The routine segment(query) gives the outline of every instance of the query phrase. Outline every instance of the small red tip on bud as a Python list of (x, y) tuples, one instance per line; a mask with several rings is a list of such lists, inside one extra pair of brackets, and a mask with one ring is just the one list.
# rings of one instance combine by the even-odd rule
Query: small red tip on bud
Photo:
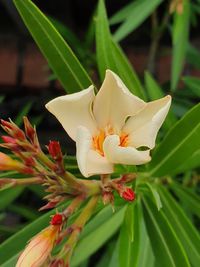
[(123, 192), (122, 194), (122, 198), (126, 200), (127, 201), (134, 201), (135, 199), (135, 193), (132, 189), (127, 187)]
[(53, 225), (61, 225), (63, 221), (63, 216), (60, 214), (55, 214), (52, 218), (50, 224)]
[(62, 160), (62, 153), (60, 145), (58, 141), (50, 141), (48, 148), (50, 154), (54, 160)]

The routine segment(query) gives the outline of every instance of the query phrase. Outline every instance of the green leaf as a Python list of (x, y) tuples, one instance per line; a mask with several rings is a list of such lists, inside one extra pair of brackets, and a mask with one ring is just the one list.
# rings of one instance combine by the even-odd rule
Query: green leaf
[(195, 67), (199, 69), (200, 69), (200, 54), (199, 49), (197, 49), (190, 44), (188, 44), (186, 58), (187, 58), (187, 62), (188, 62)]
[(200, 149), (199, 149), (193, 153), (192, 154), (188, 156), (188, 158), (174, 169), (173, 173), (176, 174), (185, 172), (189, 170), (192, 170), (196, 168), (200, 167)]
[[(145, 74), (145, 84), (147, 91), (148, 94), (151, 101), (161, 98), (165, 96), (165, 94), (162, 89), (159, 85), (151, 75), (150, 73), (146, 71)], [(177, 120), (175, 116), (174, 115), (171, 110), (170, 110), (167, 116), (163, 125), (163, 129), (164, 128), (168, 130), (172, 127)]]
[(118, 251), (119, 249), (119, 238), (118, 241), (117, 240), (116, 245), (113, 251), (113, 253), (111, 257), (110, 263), (109, 263), (108, 267), (119, 267)]
[(196, 151), (200, 149), (200, 144), (199, 140), (200, 132), (200, 120), (199, 116), (200, 112), (200, 104), (198, 104), (188, 112), (182, 119), (178, 121), (175, 125), (169, 132), (165, 138), (162, 142), (157, 148), (154, 154), (153, 153), (153, 158), (149, 165), (150, 175), (153, 176), (160, 176), (168, 174), (173, 174), (178, 166), (182, 163), (188, 159), (188, 155), (192, 155)]
[(159, 194), (156, 189), (156, 188), (153, 187), (153, 184), (148, 183), (146, 182), (145, 184), (149, 189), (151, 193), (153, 200), (155, 203), (157, 207), (158, 211), (162, 208), (162, 204)]
[(23, 20), (42, 52), (46, 58), (50, 66), (56, 75), (67, 92), (71, 93), (76, 92), (88, 87), (92, 83), (86, 72), (81, 65), (69, 46), (67, 44), (55, 28), (50, 22), (47, 18), (30, 0), (13, 0)]
[(143, 197), (144, 216), (147, 229), (150, 239), (152, 246), (153, 251), (157, 262), (159, 266), (166, 267), (175, 267), (179, 266), (184, 267), (189, 267), (190, 265), (185, 252), (181, 244), (163, 212), (161, 211), (158, 212), (154, 205), (149, 198)]
[[(125, 216), (124, 221), (121, 227), (119, 239), (119, 248), (118, 246), (119, 252), (119, 257), (118, 255), (119, 261), (119, 266), (122, 267), (133, 267), (137, 266), (139, 254), (140, 248), (139, 250), (140, 244), (140, 233), (141, 213), (139, 207), (139, 202), (137, 201), (133, 207), (133, 205), (129, 206), (133, 209), (134, 207), (133, 213), (134, 219), (134, 223), (132, 223), (128, 228), (127, 225), (127, 210)], [(135, 237), (133, 242), (130, 238), (130, 233), (129, 228), (132, 227), (134, 234)]]
[(140, 1), (133, 1), (122, 8), (110, 18), (109, 23), (110, 21), (110, 25), (117, 24), (124, 21), (129, 16), (132, 11), (132, 9), (137, 8), (138, 5), (140, 5)]
[(25, 187), (17, 187), (15, 188), (6, 189), (6, 190), (0, 192), (0, 210), (3, 210), (10, 204), (18, 197), (19, 197), (22, 192), (23, 192), (24, 188)]
[[(16, 258), (16, 254), (18, 255), (21, 250), (25, 247), (27, 241), (46, 226), (48, 225), (48, 221), (50, 220), (50, 215), (56, 211), (51, 211), (42, 216), (25, 227), (14, 235), (8, 239), (3, 243), (0, 246), (0, 253), (1, 257), (0, 258), (0, 262), (1, 266), (5, 266), (2, 264), (7, 261), (9, 261), (9, 259), (13, 257), (15, 260)], [(15, 265), (10, 265), (13, 266)]]
[(181, 202), (185, 203), (195, 215), (197, 215), (200, 219), (200, 204), (199, 206), (200, 201), (200, 197), (196, 194), (192, 192), (188, 189), (173, 183), (171, 186), (171, 187), (177, 196), (180, 198)]
[(127, 232), (130, 242), (133, 242), (134, 240), (134, 225), (135, 221), (134, 223), (135, 216), (134, 218), (135, 214), (134, 215), (135, 211), (135, 203), (135, 202), (128, 205), (125, 213), (124, 222), (126, 226), (127, 230)]
[(96, 21), (96, 45), (97, 59), (98, 67), (101, 79), (102, 81), (104, 78), (106, 69), (110, 69), (120, 76), (120, 77), (132, 93), (144, 99), (145, 98), (144, 91), (140, 82), (135, 72), (121, 49), (118, 44), (115, 43), (112, 39), (109, 28), (104, 2), (103, 0), (99, 0), (97, 16)]
[(140, 222), (140, 239), (139, 250), (138, 265), (137, 263), (136, 267), (146, 267), (144, 266), (152, 267), (156, 267), (154, 266), (155, 260), (154, 255), (152, 249), (147, 231), (144, 220), (144, 216), (142, 216)]
[[(92, 231), (85, 236), (85, 237), (81, 238), (75, 250), (72, 260), (72, 267), (76, 267), (77, 266), (83, 261), (91, 255), (99, 248), (117, 231), (121, 224), (122, 223), (125, 211), (125, 206), (118, 211), (116, 212), (108, 219), (93, 231)], [(87, 225), (84, 230), (87, 231)]]
[(179, 238), (180, 242), (181, 240), (182, 245), (187, 253), (192, 266), (197, 267), (199, 266), (200, 259), (199, 246), (200, 242), (200, 238), (199, 234), (189, 220), (184, 212), (175, 200), (162, 185), (158, 189), (162, 200), (163, 206), (163, 211), (167, 218), (169, 218), (172, 227), (175, 232)]
[(197, 97), (200, 97), (200, 79), (195, 77), (185, 76), (183, 79), (184, 82), (191, 90)]
[[(115, 40), (118, 41), (122, 40), (124, 38), (130, 33), (134, 30), (152, 13), (162, 1), (163, 0), (150, 0), (152, 1), (146, 0), (136, 0), (134, 4), (131, 5), (125, 10), (126, 12), (122, 9), (112, 18), (111, 22), (116, 21), (116, 19), (119, 23), (119, 17), (123, 17), (125, 20), (122, 24), (117, 30), (114, 35)], [(130, 13), (129, 11), (127, 15), (128, 8), (130, 9)], [(122, 12), (122, 15), (119, 13)]]
[(188, 0), (183, 0), (183, 11), (181, 14), (177, 13), (175, 13), (173, 29), (172, 35), (173, 43), (173, 57), (172, 62), (171, 83), (171, 89), (173, 92), (176, 88), (181, 72), (183, 68), (185, 58), (187, 50), (188, 42), (189, 31), (190, 17), (190, 5)]

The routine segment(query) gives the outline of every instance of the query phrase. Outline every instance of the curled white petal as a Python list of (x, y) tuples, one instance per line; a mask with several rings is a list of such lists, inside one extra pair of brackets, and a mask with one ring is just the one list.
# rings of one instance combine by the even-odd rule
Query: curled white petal
[(151, 159), (150, 154), (150, 150), (142, 151), (138, 151), (136, 148), (132, 147), (124, 147), (120, 146), (120, 139), (118, 135), (109, 135), (111, 136), (107, 136), (104, 142), (103, 147), (104, 152), (106, 157), (110, 162), (118, 164), (134, 165), (138, 165), (146, 163), (150, 161)]
[(127, 117), (135, 114), (143, 108), (146, 104), (144, 101), (130, 93), (130, 92), (118, 76), (111, 71), (107, 69), (105, 78), (101, 88), (95, 98), (93, 110), (94, 112), (94, 116), (97, 121), (99, 128), (104, 128), (108, 125), (111, 125), (118, 132), (124, 124)]
[(170, 107), (171, 103), (171, 96), (166, 96), (166, 97), (147, 103), (146, 107), (137, 114), (136, 115), (129, 118), (124, 127), (122, 131), (128, 134), (129, 134), (129, 145), (133, 146), (137, 148), (141, 146), (146, 146), (150, 148), (151, 149), (155, 146), (155, 142), (157, 134), (166, 117)]
[(94, 94), (94, 90), (93, 86), (88, 87), (90, 88), (84, 90), (77, 93), (72, 94), (58, 97), (52, 100), (46, 104), (46, 108), (59, 120), (63, 127), (70, 137), (74, 140), (76, 139), (76, 132), (78, 126), (82, 125), (90, 129), (91, 132), (95, 132), (96, 128), (96, 124), (93, 118), (91, 110), (91, 106), (95, 96)]
[(76, 152), (78, 165), (80, 170), (83, 175), (83, 176), (88, 177), (95, 174), (105, 174), (112, 173), (113, 171), (113, 164), (110, 163), (106, 158), (102, 156), (92, 148), (92, 136), (88, 129), (82, 126), (81, 126), (77, 128), (76, 146), (77, 150)]

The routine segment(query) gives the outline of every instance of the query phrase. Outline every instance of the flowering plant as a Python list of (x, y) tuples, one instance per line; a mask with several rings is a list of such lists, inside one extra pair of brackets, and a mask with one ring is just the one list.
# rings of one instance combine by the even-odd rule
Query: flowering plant
[[(1, 126), (5, 132), (1, 137), (0, 168), (2, 172), (0, 180), (0, 198), (10, 190), (36, 186), (37, 194), (41, 188), (46, 194), (42, 194), (44, 202), (40, 208), (40, 212), (50, 210), (12, 236), (0, 246), (0, 252), (4, 252), (0, 258), (1, 266), (32, 267), (49, 267), (90, 266), (89, 258), (104, 245), (100, 253), (100, 262), (91, 259), (92, 266), (127, 267), (166, 266), (197, 267), (200, 259), (198, 247), (200, 239), (193, 220), (193, 216), (199, 216), (198, 197), (195, 193), (195, 185), (199, 182), (197, 172), (192, 170), (199, 165), (199, 118), (200, 104), (196, 105), (179, 120), (170, 110), (171, 96), (164, 93), (148, 72), (145, 77), (149, 100), (143, 86), (119, 46), (113, 39), (109, 30), (104, 1), (99, 0), (95, 22), (97, 62), (99, 74), (102, 84), (99, 91), (77, 58), (49, 20), (30, 0), (14, 0), (15, 5), (24, 21), (58, 79), (68, 94), (50, 100), (45, 106), (59, 121), (68, 135), (76, 143), (76, 157), (68, 156), (57, 140), (50, 141), (45, 150), (39, 141), (35, 126), (24, 116), (24, 130), (11, 120), (1, 120)], [(184, 13), (187, 18), (188, 4), (184, 1), (170, 4), (170, 12), (176, 12), (179, 20)], [(172, 92), (177, 85), (177, 76), (172, 76)], [(185, 171), (189, 171), (189, 178), (184, 176)], [(156, 138), (162, 125), (161, 134)], [(156, 98), (152, 95), (157, 91)], [(117, 35), (120, 39), (120, 29)], [(73, 166), (68, 163), (71, 159)]]

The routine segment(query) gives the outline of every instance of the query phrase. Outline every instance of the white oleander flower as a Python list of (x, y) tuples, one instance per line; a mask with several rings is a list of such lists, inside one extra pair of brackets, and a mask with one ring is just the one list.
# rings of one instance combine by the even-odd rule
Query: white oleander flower
[[(114, 172), (114, 164), (140, 165), (151, 161), (150, 150), (154, 148), (157, 134), (169, 110), (171, 102), (171, 98), (169, 95), (163, 98), (147, 103), (131, 93), (117, 75), (111, 71), (107, 69), (104, 81), (97, 95), (95, 95), (93, 86), (77, 93), (58, 97), (47, 103), (46, 107), (60, 122), (70, 137), (76, 142), (78, 166), (85, 178), (95, 174), (108, 174)], [(147, 150), (143, 151), (140, 150), (141, 147), (147, 147)]]

